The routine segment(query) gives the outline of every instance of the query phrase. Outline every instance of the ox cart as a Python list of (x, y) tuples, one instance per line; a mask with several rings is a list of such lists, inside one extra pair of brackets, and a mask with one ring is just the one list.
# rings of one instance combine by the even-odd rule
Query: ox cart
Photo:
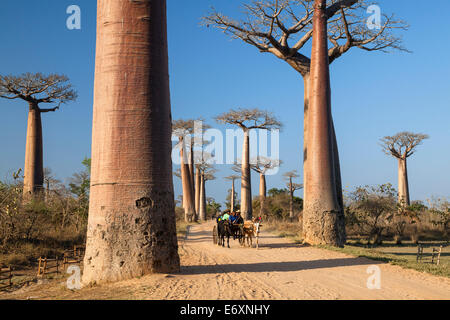
[(228, 221), (219, 221), (213, 228), (212, 232), (213, 244), (221, 246), (225, 246), (225, 238), (227, 238), (227, 243), (229, 248), (229, 238), (233, 237), (234, 240), (238, 240), (241, 246), (245, 246), (246, 240), (247, 238), (247, 245), (252, 248), (253, 242), (253, 238), (256, 238), (256, 248), (260, 247), (259, 246), (259, 236), (261, 224), (261, 218), (256, 218), (251, 221), (243, 221), (239, 224), (232, 224)]

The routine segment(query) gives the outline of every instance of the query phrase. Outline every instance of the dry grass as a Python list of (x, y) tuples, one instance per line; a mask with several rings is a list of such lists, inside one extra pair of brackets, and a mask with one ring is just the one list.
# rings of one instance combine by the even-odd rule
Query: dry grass
[(263, 226), (266, 231), (273, 233), (281, 237), (289, 238), (296, 243), (303, 243), (302, 230), (302, 223), (300, 222), (274, 221), (274, 220), (263, 223)]

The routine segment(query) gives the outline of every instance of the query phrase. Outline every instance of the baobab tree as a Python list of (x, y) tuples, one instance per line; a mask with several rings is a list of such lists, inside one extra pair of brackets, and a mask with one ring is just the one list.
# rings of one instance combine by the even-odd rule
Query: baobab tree
[[(308, 131), (311, 126), (310, 116), (309, 99), (311, 76), (311, 58), (303, 52), (313, 37), (313, 27), (314, 1), (308, 0), (252, 0), (243, 4), (246, 19), (239, 21), (224, 15), (214, 10), (207, 16), (203, 18), (203, 25), (216, 27), (234, 39), (239, 39), (263, 53), (269, 53), (286, 62), (302, 76), (304, 84), (304, 141), (303, 145), (304, 157), (304, 200), (306, 204), (312, 199), (309, 194), (314, 190), (307, 187), (307, 173), (315, 168), (309, 166), (309, 136)], [(396, 19), (394, 15), (382, 15), (382, 24), (371, 29), (367, 27), (367, 9), (370, 2), (363, 0), (334, 0), (321, 2), (321, 9), (328, 27), (325, 36), (333, 46), (327, 50), (328, 64), (335, 61), (353, 48), (357, 48), (370, 52), (375, 51), (388, 52), (392, 50), (408, 51), (402, 45), (402, 38), (393, 31), (398, 30), (407, 30), (408, 26), (404, 21)], [(329, 124), (332, 134), (335, 174), (335, 187), (339, 205), (343, 208), (342, 187), (337, 141), (331, 114)]]
[(251, 169), (258, 173), (260, 177), (259, 191), (260, 209), (260, 216), (265, 216), (265, 207), (267, 190), (266, 183), (266, 176), (267, 172), (276, 168), (281, 165), (281, 160), (277, 159), (271, 159), (266, 157), (258, 156), (256, 160), (251, 163)]
[[(183, 195), (183, 207), (185, 211), (185, 221), (192, 221), (196, 216), (194, 183), (193, 177), (191, 177), (193, 166), (193, 161), (189, 159), (188, 161), (186, 146), (186, 140), (188, 140), (189, 145), (193, 146), (192, 134), (194, 129), (194, 120), (175, 120), (172, 125), (172, 133), (177, 136), (179, 140), (180, 156), (181, 175)], [(193, 148), (189, 154), (193, 155)]]
[(235, 193), (236, 195), (235, 188), (235, 180), (240, 178), (240, 176), (238, 175), (232, 175), (225, 177), (225, 179), (230, 180), (232, 184), (230, 196), (230, 208), (231, 212), (233, 212), (235, 208), (236, 204)]
[(235, 125), (242, 129), (244, 134), (241, 171), (241, 212), (245, 219), (250, 220), (252, 217), (252, 206), (250, 160), (250, 130), (255, 129), (267, 130), (280, 129), (282, 125), (270, 112), (257, 109), (239, 109), (235, 110), (231, 110), (216, 117), (215, 119), (218, 123)]
[[(204, 149), (211, 141), (204, 141), (204, 131), (211, 127), (204, 124), (202, 119), (199, 119), (194, 122), (194, 126), (193, 139), (191, 139), (191, 154), (190, 152), (191, 160), (195, 168), (194, 181), (195, 208), (197, 216), (199, 211), (200, 205), (200, 199), (201, 177), (201, 173), (199, 167), (200, 164), (204, 162)], [(193, 147), (197, 147), (196, 151)], [(200, 123), (200, 126), (196, 125)], [(193, 174), (193, 171), (190, 172)]]
[(83, 283), (117, 281), (153, 273), (170, 273), (179, 271), (180, 265), (176, 232), (171, 153), (171, 113), (168, 68), (166, 1), (162, 0), (134, 1), (124, 0), (99, 0), (97, 8), (97, 46), (95, 75), (91, 186), (86, 251), (84, 262)]
[(408, 132), (401, 132), (393, 136), (387, 136), (381, 139), (380, 142), (384, 152), (388, 155), (392, 156), (398, 160), (398, 201), (401, 206), (410, 206), (409, 186), (407, 168), (407, 158), (414, 154), (417, 146), (421, 144), (424, 140), (429, 138), (429, 136), (425, 134), (419, 134)]
[(205, 163), (204, 164), (200, 164), (198, 168), (200, 171), (201, 178), (200, 189), (200, 193), (199, 216), (199, 220), (202, 221), (206, 221), (207, 198), (206, 195), (206, 182), (211, 180), (215, 180), (216, 179), (214, 175), (216, 171), (209, 165)]
[(289, 193), (290, 198), (289, 207), (289, 213), (290, 211), (289, 218), (292, 220), (294, 217), (294, 211), (293, 207), (294, 201), (294, 195), (295, 191), (303, 189), (303, 185), (302, 184), (298, 184), (293, 182), (293, 179), (298, 178), (299, 176), (296, 170), (285, 173), (283, 176), (288, 180), (287, 182), (287, 186)]
[[(20, 99), (29, 104), (26, 145), (24, 175), (24, 185), (23, 192), (25, 197), (42, 192), (44, 185), (43, 145), (42, 128), (42, 121), (41, 116), (43, 113), (54, 112), (63, 104), (76, 100), (77, 94), (73, 89), (66, 76), (56, 74), (44, 75), (40, 73), (28, 73), (18, 76), (0, 76), (0, 98), (4, 98), (10, 100)], [(57, 106), (51, 108), (40, 108), (41, 104), (53, 104)]]
[(311, 81), (309, 90), (309, 111), (308, 124), (309, 128), (307, 132), (308, 149), (304, 156), (308, 158), (308, 164), (304, 170), (304, 180), (305, 194), (303, 216), (303, 227), (305, 242), (316, 244), (329, 244), (337, 246), (343, 246), (346, 240), (345, 231), (345, 222), (344, 209), (342, 203), (342, 188), (336, 184), (340, 179), (340, 169), (337, 158), (336, 141), (332, 124), (331, 107), (331, 97), (328, 50), (326, 0), (316, 0), (314, 4), (313, 25), (313, 35), (311, 59)]

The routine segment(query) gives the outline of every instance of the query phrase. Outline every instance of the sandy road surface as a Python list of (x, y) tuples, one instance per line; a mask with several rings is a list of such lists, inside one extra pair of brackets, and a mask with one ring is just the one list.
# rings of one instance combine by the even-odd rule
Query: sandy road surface
[[(260, 241), (260, 249), (250, 248), (240, 248), (238, 242), (230, 240), (231, 249), (219, 247), (212, 243), (211, 232), (213, 223), (192, 226), (186, 240), (180, 243), (180, 253), (182, 265), (181, 273), (170, 275), (153, 275), (122, 282), (74, 291), (67, 290), (61, 281), (24, 288), (12, 294), (2, 294), (0, 298), (31, 299), (234, 299), (450, 299), (450, 279), (438, 277), (362, 258), (356, 258), (332, 251), (293, 244), (287, 240), (263, 232)], [(367, 279), (371, 276), (367, 272), (367, 268), (372, 265), (377, 265), (381, 270), (381, 290), (367, 289)]]

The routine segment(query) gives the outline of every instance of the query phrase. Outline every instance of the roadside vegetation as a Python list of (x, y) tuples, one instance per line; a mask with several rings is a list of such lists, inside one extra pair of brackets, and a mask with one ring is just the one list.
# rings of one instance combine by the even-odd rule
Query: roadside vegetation
[(90, 160), (86, 159), (82, 162), (86, 169), (73, 175), (66, 184), (54, 178), (50, 170), (46, 168), (44, 179), (45, 188), (39, 196), (29, 201), (23, 200), (23, 181), (20, 170), (13, 175), (11, 181), (0, 181), (0, 267), (26, 268), (34, 266), (39, 257), (53, 258), (57, 255), (62, 256), (65, 250), (70, 249), (75, 245), (84, 245), (86, 232), (89, 200), (90, 168)]

